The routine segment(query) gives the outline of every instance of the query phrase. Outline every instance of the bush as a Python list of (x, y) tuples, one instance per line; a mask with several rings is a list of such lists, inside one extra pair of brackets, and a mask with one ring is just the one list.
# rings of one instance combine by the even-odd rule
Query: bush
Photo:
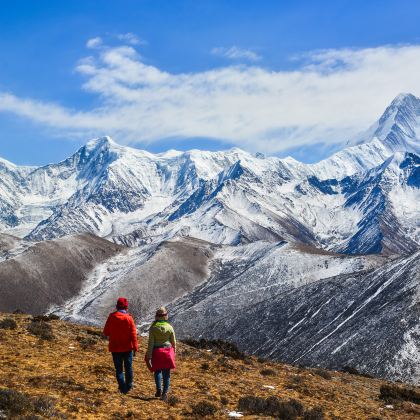
[(107, 339), (107, 337), (101, 332), (103, 331), (99, 331), (92, 329), (86, 329), (85, 332), (90, 335), (101, 339)]
[(12, 389), (2, 389), (0, 392), (0, 410), (4, 411), (12, 415), (18, 414), (17, 415), (32, 411), (33, 406), (30, 398), (26, 394), (16, 391)]
[(167, 400), (167, 402), (170, 406), (175, 407), (178, 403), (179, 405), (180, 399), (174, 395), (170, 394)]
[(184, 343), (190, 346), (200, 349), (210, 349), (216, 352), (232, 358), (242, 360), (247, 356), (239, 350), (235, 344), (221, 340), (210, 340), (202, 339), (198, 340), (188, 339), (183, 341)]
[(292, 420), (302, 415), (304, 411), (304, 407), (299, 401), (292, 399), (288, 401), (285, 401), (275, 396), (271, 396), (266, 399), (254, 396), (241, 397), (238, 404), (238, 410), (252, 414), (259, 414), (277, 417), (286, 420)]
[(221, 367), (227, 370), (234, 370), (235, 367), (232, 365), (228, 357), (222, 356), (217, 360), (220, 367)]
[(385, 384), (380, 387), (380, 398), (386, 401), (391, 402), (396, 400), (399, 401), (407, 401), (412, 402), (416, 404), (420, 404), (420, 392), (412, 388), (399, 387), (399, 386), (392, 384)]
[(266, 369), (262, 369), (260, 372), (261, 375), (266, 376), (275, 376), (277, 374), (275, 370), (268, 368)]
[(19, 309), (15, 309), (13, 312), (13, 314), (17, 314), (21, 315), (25, 313), (23, 311)]
[(11, 318), (6, 318), (0, 321), (0, 329), (6, 329), (13, 330), (17, 328), (17, 324), (15, 320)]
[(360, 373), (356, 368), (349, 366), (344, 366), (341, 370), (342, 372), (347, 373), (354, 375), (360, 375)]
[(53, 398), (46, 396), (39, 396), (33, 400), (33, 404), (34, 410), (35, 412), (44, 416), (48, 418), (52, 417), (56, 413), (55, 408), (55, 401)]
[(31, 386), (36, 387), (46, 387), (60, 390), (71, 391), (85, 391), (85, 386), (76, 382), (73, 378), (64, 376), (36, 376), (29, 379), (28, 382)]
[(54, 320), (58, 320), (60, 319), (57, 315), (53, 314), (49, 314), (51, 315), (41, 315), (33, 316), (32, 319), (33, 322), (49, 322)]
[(201, 365), (201, 369), (204, 370), (209, 370), (210, 366), (209, 363), (202, 363)]
[(294, 375), (296, 376), (289, 376), (287, 379), (286, 385), (288, 388), (295, 389), (300, 388), (305, 382), (303, 377), (299, 375)]
[(355, 368), (350, 366), (344, 366), (341, 370), (341, 372), (348, 373), (354, 375), (356, 375), (368, 378), (374, 378), (373, 376), (359, 371)]
[(41, 418), (35, 414), (38, 414), (50, 418), (56, 415), (57, 413), (55, 409), (55, 400), (47, 396), (42, 396), (31, 398), (26, 394), (12, 389), (2, 389), (0, 392), (0, 412), (10, 415), (7, 418), (18, 415), (26, 414), (25, 419), (30, 419)]
[(314, 369), (313, 372), (314, 373), (319, 376), (327, 380), (331, 380), (332, 378), (332, 376), (330, 372), (324, 369), (318, 368), (319, 369)]
[(303, 420), (322, 420), (324, 419), (324, 415), (323, 410), (321, 407), (315, 407), (311, 409), (306, 411), (303, 416)]
[(83, 350), (86, 350), (93, 347), (97, 344), (98, 340), (94, 338), (90, 337), (81, 338), (81, 339), (79, 342), (79, 343)]
[(202, 401), (192, 406), (192, 414), (196, 416), (202, 417), (209, 416), (214, 416), (214, 415), (217, 411), (217, 406), (214, 404), (210, 402), (206, 401)]
[(220, 398), (221, 404), (226, 405), (229, 403), (228, 397), (227, 399), (225, 396), (223, 396)]
[(28, 327), (28, 331), (32, 334), (44, 340), (53, 340), (54, 338), (51, 326), (47, 323), (43, 321), (32, 321)]

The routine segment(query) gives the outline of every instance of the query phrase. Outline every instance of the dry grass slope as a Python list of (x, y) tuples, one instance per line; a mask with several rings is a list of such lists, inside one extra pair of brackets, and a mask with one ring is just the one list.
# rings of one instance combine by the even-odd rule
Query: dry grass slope
[[(228, 418), (228, 411), (243, 410), (245, 418), (324, 419), (420, 419), (418, 401), (420, 389), (345, 373), (300, 368), (248, 357), (233, 357), (222, 354), (214, 346), (210, 352), (205, 348), (197, 348), (181, 343), (178, 352), (178, 368), (173, 374), (171, 395), (167, 403), (155, 399), (153, 379), (142, 362), (146, 342), (142, 340), (142, 350), (135, 360), (136, 384), (131, 393), (125, 396), (117, 392), (111, 358), (99, 330), (54, 319), (38, 320), (44, 327), (36, 329), (32, 316), (0, 314), (0, 339), (0, 418), (38, 419), (47, 418), (90, 419), (129, 419)], [(46, 330), (48, 339), (41, 338)], [(16, 325), (11, 322), (4, 319), (14, 319)]]

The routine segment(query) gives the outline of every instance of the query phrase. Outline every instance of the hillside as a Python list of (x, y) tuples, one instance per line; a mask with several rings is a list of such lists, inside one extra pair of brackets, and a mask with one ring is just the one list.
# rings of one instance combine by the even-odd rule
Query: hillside
[(81, 234), (50, 241), (38, 242), (23, 241), (11, 236), (0, 233), (0, 307), (2, 311), (13, 311), (18, 308), (29, 313), (40, 313), (45, 311), (50, 305), (63, 303), (79, 292), (81, 287), (91, 270), (103, 261), (121, 252), (125, 248), (90, 234)]
[[(258, 399), (245, 397), (256, 396), (270, 399), (260, 409), (280, 413), (280, 418), (296, 418), (293, 413), (300, 412), (300, 418), (311, 419), (407, 419), (420, 418), (420, 408), (415, 403), (399, 399), (394, 401), (381, 399), (379, 394), (393, 389), (391, 383), (352, 374), (310, 369), (259, 360), (253, 357), (238, 359), (224, 355), (214, 348), (210, 352), (206, 345), (201, 350), (181, 343), (178, 352), (178, 368), (172, 376), (172, 396), (167, 404), (153, 398), (153, 381), (142, 360), (146, 342), (142, 338), (140, 354), (135, 358), (136, 386), (130, 394), (123, 396), (117, 392), (111, 359), (98, 329), (55, 320), (33, 322), (32, 316), (0, 314), (0, 326), (6, 326), (5, 319), (13, 319), (17, 324), (15, 329), (0, 329), (0, 418), (13, 418), (8, 409), (21, 418), (53, 418), (114, 419), (130, 418), (143, 419), (156, 419), (201, 418), (204, 413), (214, 411), (213, 416), (217, 418), (228, 418), (228, 413), (238, 409), (239, 404), (243, 410), (257, 411)], [(397, 390), (405, 390), (406, 398), (420, 403), (419, 389), (397, 384)], [(262, 413), (254, 415), (245, 415), (244, 418), (261, 418)], [(38, 331), (44, 334), (45, 341), (33, 334)], [(49, 338), (49, 325), (53, 334)]]

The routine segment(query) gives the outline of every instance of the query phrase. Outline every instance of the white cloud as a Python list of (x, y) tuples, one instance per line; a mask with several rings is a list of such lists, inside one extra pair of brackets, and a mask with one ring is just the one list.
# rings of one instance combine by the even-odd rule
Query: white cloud
[(202, 72), (174, 74), (145, 63), (132, 46), (106, 47), (96, 50), (96, 56), (80, 61), (76, 70), (86, 78), (83, 89), (98, 95), (102, 102), (100, 107), (86, 111), (74, 110), (55, 104), (17, 97), (10, 93), (0, 93), (0, 111), (8, 111), (61, 131), (72, 132), (88, 136), (110, 134), (120, 143), (150, 143), (165, 138), (190, 138), (205, 137), (217, 139), (251, 150), (258, 150), (270, 153), (319, 142), (330, 144), (345, 140), (375, 121), (394, 97), (402, 91), (420, 95), (420, 46), (386, 46), (375, 48), (353, 50), (349, 49), (318, 51), (308, 54), (296, 64), (294, 71), (274, 71), (255, 66), (230, 66)]
[(120, 40), (126, 42), (131, 45), (147, 45), (147, 43), (145, 40), (141, 39), (136, 35), (130, 32), (127, 32), (129, 33), (119, 34), (115, 37)]
[(258, 61), (262, 58), (258, 54), (253, 51), (249, 49), (245, 49), (234, 46), (229, 48), (220, 47), (214, 48), (210, 51), (214, 55), (224, 57), (233, 60), (241, 60), (243, 59), (251, 61)]
[(94, 37), (96, 38), (92, 38), (87, 41), (86, 46), (88, 48), (93, 49), (97, 48), (102, 45), (103, 42), (101, 37)]

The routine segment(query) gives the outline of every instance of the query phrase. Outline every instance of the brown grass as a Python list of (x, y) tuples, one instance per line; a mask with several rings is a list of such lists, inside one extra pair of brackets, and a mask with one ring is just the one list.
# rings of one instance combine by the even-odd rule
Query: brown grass
[[(180, 343), (177, 358), (177, 369), (172, 373), (170, 397), (167, 404), (155, 398), (154, 382), (143, 361), (146, 340), (141, 339), (141, 350), (134, 360), (135, 386), (129, 394), (123, 395), (118, 392), (111, 357), (98, 329), (54, 320), (49, 321), (54, 339), (49, 341), (42, 340), (28, 331), (31, 320), (27, 315), (0, 315), (0, 321), (6, 318), (12, 318), (18, 323), (15, 330), (2, 329), (0, 339), (0, 388), (6, 404), (16, 404), (25, 415), (36, 413), (37, 418), (56, 418), (81, 419), (109, 419), (116, 418), (151, 419), (177, 419), (200, 418), (205, 413), (210, 418), (227, 418), (227, 411), (238, 410), (240, 398), (256, 397), (270, 408), (272, 417), (282, 410), (305, 419), (367, 419), (371, 418), (392, 419), (412, 419), (418, 417), (418, 405), (406, 400), (393, 404), (394, 409), (386, 408), (387, 402), (379, 398), (381, 386), (392, 385), (385, 381), (337, 372), (329, 372), (331, 379), (326, 380), (311, 369), (304, 369), (264, 360), (262, 366), (254, 357), (241, 360), (219, 354), (215, 357), (210, 358), (207, 349), (199, 349)], [(265, 376), (259, 372), (263, 369), (272, 369), (277, 374)], [(260, 418), (268, 415), (247, 413), (244, 418)], [(417, 394), (420, 389), (411, 387)], [(9, 392), (19, 392), (10, 397)], [(80, 343), (85, 340), (86, 347)]]

